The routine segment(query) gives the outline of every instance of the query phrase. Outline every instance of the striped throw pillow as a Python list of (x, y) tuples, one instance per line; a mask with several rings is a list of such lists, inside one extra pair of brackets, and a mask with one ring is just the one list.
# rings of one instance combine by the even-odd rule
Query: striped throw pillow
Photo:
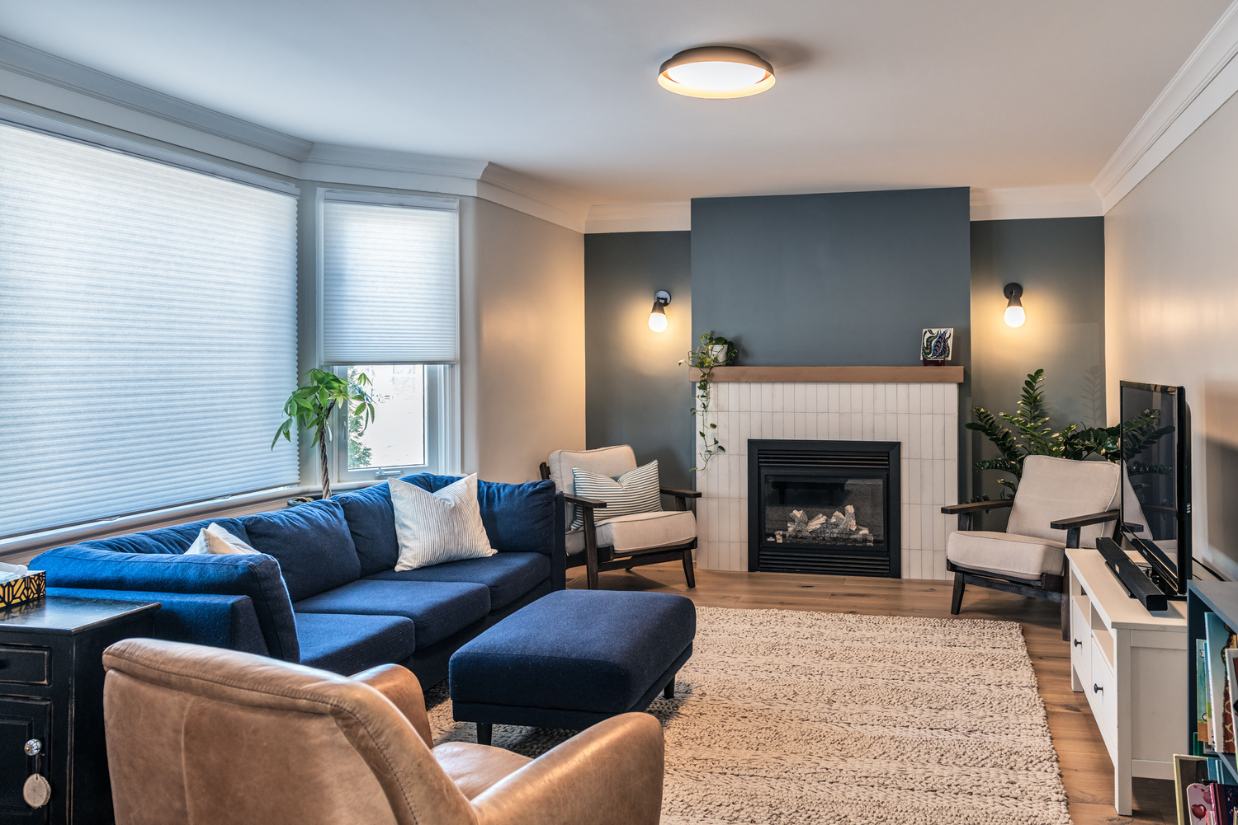
[[(605, 502), (608, 507), (594, 511), (596, 523), (603, 523), (619, 516), (637, 513), (661, 512), (659, 461), (654, 461), (629, 471), (616, 478), (572, 467), (574, 493), (577, 497)], [(584, 523), (583, 513), (579, 508), (570, 528), (574, 531), (582, 528)]]
[(481, 516), (477, 492), (477, 475), (471, 474), (432, 493), (405, 481), (393, 478), (388, 480), (394, 514), (399, 553), (395, 571), (412, 570), (458, 560), (491, 556), (498, 552), (491, 547)]

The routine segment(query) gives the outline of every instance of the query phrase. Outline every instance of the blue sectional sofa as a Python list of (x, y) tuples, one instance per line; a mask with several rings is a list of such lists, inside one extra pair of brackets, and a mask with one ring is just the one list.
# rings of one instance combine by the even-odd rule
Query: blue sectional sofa
[[(478, 494), (483, 521), (496, 555), (403, 572), (393, 570), (399, 553), (389, 489), (384, 483), (281, 510), (215, 521), (260, 551), (261, 555), (183, 555), (207, 520), (58, 548), (34, 558), (30, 567), (47, 571), (48, 593), (161, 603), (154, 630), (158, 637), (253, 652), (349, 675), (380, 663), (401, 663), (413, 670), (427, 686), (445, 679), (450, 654), (500, 618), (565, 584), (564, 506), (552, 483), (503, 484), (480, 481)], [(457, 477), (417, 474), (403, 479), (433, 492)]]

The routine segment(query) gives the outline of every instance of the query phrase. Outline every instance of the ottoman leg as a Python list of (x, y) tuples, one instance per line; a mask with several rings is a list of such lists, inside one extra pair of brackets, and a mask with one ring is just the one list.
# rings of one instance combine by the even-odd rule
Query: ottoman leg
[(675, 682), (673, 678), (667, 683), (664, 689), (663, 694), (666, 699), (673, 699), (675, 695)]
[(483, 745), (492, 745), (493, 724), (489, 723), (476, 722), (477, 743)]

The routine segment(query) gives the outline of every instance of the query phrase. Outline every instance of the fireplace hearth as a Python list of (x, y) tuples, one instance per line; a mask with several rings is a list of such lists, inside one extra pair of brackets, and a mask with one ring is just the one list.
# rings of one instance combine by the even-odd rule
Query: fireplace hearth
[(876, 441), (792, 440), (749, 440), (749, 570), (891, 577), (900, 576), (899, 442)]

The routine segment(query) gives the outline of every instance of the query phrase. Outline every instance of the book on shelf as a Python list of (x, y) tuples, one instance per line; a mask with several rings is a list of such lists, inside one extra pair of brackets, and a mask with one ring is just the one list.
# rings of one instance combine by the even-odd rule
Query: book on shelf
[(1209, 732), (1208, 741), (1213, 751), (1220, 753), (1235, 753), (1233, 713), (1228, 711), (1230, 707), (1230, 688), (1226, 670), (1225, 650), (1238, 648), (1238, 639), (1218, 616), (1208, 612), (1205, 616), (1205, 635), (1209, 717)]
[(1211, 710), (1208, 667), (1208, 648), (1205, 638), (1196, 639), (1195, 680), (1196, 712), (1196, 737), (1200, 745), (1205, 749), (1209, 750), (1213, 749), (1210, 724)]

